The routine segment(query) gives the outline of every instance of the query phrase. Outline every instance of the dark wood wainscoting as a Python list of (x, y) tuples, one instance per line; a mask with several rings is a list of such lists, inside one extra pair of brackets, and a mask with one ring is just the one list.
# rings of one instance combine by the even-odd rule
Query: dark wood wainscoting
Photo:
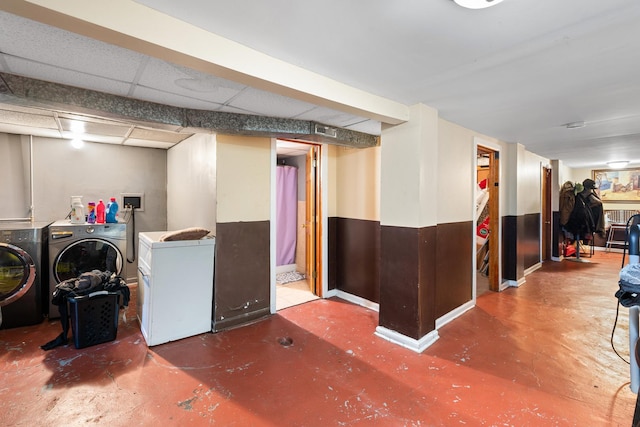
[(214, 298), (214, 330), (218, 331), (254, 320), (270, 313), (270, 225), (269, 221), (218, 223), (216, 233), (216, 252)]
[(435, 276), (436, 227), (413, 228), (403, 227), (381, 226), (381, 235), (380, 305), (379, 322), (381, 326), (415, 339), (419, 339), (435, 328)]
[(464, 304), (472, 299), (473, 273), (472, 257), (475, 252), (473, 248), (473, 221), (441, 224), (437, 225), (436, 282), (436, 318), (437, 318)]
[(336, 217), (330, 217), (329, 222), (329, 281), (328, 279), (329, 289), (338, 289), (373, 302), (380, 303), (380, 222)]

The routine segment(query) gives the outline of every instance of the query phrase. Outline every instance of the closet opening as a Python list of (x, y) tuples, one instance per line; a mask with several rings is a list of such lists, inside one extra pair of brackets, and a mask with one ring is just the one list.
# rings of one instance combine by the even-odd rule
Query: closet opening
[(320, 145), (287, 140), (277, 140), (276, 149), (277, 156), (275, 197), (276, 211), (275, 227), (276, 233), (276, 311), (317, 299), (322, 296), (321, 275), (321, 212)]
[(475, 298), (489, 291), (500, 291), (499, 282), (500, 278), (499, 269), (500, 265), (499, 258), (499, 221), (500, 217), (499, 206), (499, 152), (478, 145), (477, 150), (476, 183), (475, 237), (476, 249), (476, 277)]

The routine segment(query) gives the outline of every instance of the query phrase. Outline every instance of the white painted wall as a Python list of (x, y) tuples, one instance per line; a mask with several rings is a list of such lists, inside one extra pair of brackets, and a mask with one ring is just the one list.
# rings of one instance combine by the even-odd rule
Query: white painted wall
[(30, 203), (29, 191), (30, 181), (30, 167), (29, 138), (24, 136), (0, 133), (0, 157), (2, 163), (0, 169), (0, 218), (28, 218), (30, 213), (29, 211)]
[(439, 145), (438, 136), (438, 111), (421, 103), (410, 107), (411, 118), (408, 122), (394, 126), (383, 126), (381, 141), (381, 205), (380, 210), (381, 224), (388, 226), (414, 227), (419, 228), (436, 224), (435, 200), (437, 196), (438, 170), (437, 166)]
[[(74, 195), (82, 195), (85, 207), (89, 201), (98, 201), (101, 197), (106, 203), (111, 196), (119, 198), (121, 193), (144, 193), (145, 201), (145, 211), (135, 213), (135, 231), (131, 219), (128, 226), (129, 235), (134, 239), (129, 242), (126, 255), (133, 260), (133, 244), (137, 248), (137, 233), (143, 231), (166, 230), (166, 150), (93, 143), (86, 143), (82, 149), (75, 149), (71, 147), (68, 140), (33, 137), (34, 212), (36, 221), (52, 222), (63, 219), (70, 212), (70, 197)], [(22, 198), (3, 199), (9, 201), (2, 204), (5, 211), (11, 213), (24, 212), (27, 207), (22, 200), (27, 200), (28, 188)], [(25, 172), (21, 172), (15, 177), (2, 181), (0, 187), (4, 195), (16, 189), (7, 189), (13, 185), (25, 187), (24, 179), (19, 176)], [(125, 278), (131, 279), (136, 277), (137, 265), (136, 261), (125, 265)], [(23, 146), (21, 138), (0, 134), (0, 140)], [(119, 216), (122, 221), (125, 217), (122, 211)]]
[(167, 229), (175, 230), (193, 227), (202, 227), (210, 230), (214, 235), (216, 228), (216, 136), (211, 134), (197, 134), (169, 149), (167, 155)]

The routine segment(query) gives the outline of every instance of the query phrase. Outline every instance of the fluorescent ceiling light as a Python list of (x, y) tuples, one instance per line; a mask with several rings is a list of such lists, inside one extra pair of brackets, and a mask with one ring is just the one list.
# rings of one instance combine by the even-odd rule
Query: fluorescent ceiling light
[(629, 163), (629, 161), (610, 161), (612, 162), (607, 162), (608, 167), (614, 169), (618, 169), (626, 167)]
[(463, 7), (471, 9), (480, 9), (490, 7), (502, 2), (504, 0), (454, 0), (455, 3)]

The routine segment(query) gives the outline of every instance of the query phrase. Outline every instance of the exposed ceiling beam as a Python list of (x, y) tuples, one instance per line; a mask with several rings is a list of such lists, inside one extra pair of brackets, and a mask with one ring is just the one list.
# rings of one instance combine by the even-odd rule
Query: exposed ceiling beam
[(218, 133), (289, 138), (362, 148), (378, 146), (378, 137), (360, 132), (326, 126), (310, 121), (190, 109), (165, 105), (29, 78), (6, 73), (0, 73), (0, 102), (27, 107), (33, 107), (70, 113), (77, 113), (123, 121), (173, 131), (191, 130), (212, 131)]

